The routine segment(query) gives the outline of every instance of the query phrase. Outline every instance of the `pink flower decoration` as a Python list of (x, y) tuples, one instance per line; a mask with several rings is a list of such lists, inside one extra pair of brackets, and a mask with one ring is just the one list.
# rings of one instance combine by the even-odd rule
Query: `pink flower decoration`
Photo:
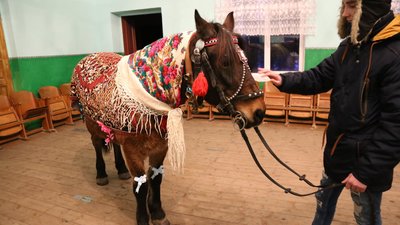
[(100, 130), (107, 134), (107, 138), (105, 139), (106, 145), (110, 145), (109, 144), (114, 138), (114, 133), (113, 135), (112, 130), (101, 122), (99, 121), (97, 121), (97, 123), (100, 127), (102, 129)]

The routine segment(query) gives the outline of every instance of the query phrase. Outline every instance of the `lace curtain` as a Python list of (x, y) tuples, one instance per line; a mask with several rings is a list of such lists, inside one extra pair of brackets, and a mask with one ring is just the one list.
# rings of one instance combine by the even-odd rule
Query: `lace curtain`
[(239, 33), (250, 35), (262, 35), (266, 34), (275, 35), (287, 35), (294, 34), (309, 35), (314, 34), (315, 27), (314, 22), (316, 5), (315, 0), (216, 0), (216, 17), (217, 21), (223, 21), (229, 12), (234, 11), (235, 25), (235, 31)]
[(395, 14), (400, 14), (400, 0), (392, 0), (392, 10), (393, 10)]

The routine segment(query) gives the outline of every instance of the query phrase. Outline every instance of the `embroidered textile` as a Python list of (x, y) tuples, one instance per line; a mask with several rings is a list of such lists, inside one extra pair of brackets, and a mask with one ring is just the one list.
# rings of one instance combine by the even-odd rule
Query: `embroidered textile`
[(122, 57), (113, 53), (96, 53), (88, 56), (81, 60), (75, 68), (71, 83), (71, 92), (76, 95), (82, 104), (85, 115), (96, 121), (100, 121), (104, 128), (109, 127), (130, 132), (150, 134), (154, 129), (161, 137), (168, 138), (168, 157), (174, 170), (182, 170), (185, 152), (184, 136), (182, 122), (182, 112), (180, 108), (180, 95), (185, 55), (192, 32), (178, 34), (163, 38), (147, 46), (143, 49), (133, 54)]
[(139, 79), (142, 85), (149, 94), (174, 108), (179, 106), (181, 103), (180, 94), (183, 70), (184, 68), (184, 58), (188, 41), (192, 33), (178, 33), (158, 40), (129, 56), (128, 63), (132, 71)]
[(84, 114), (91, 117), (95, 121), (100, 121), (109, 127), (118, 128), (124, 126), (118, 122), (115, 118), (118, 116), (114, 113), (114, 107), (111, 103), (112, 96), (111, 90), (115, 89), (115, 79), (117, 68), (117, 64), (123, 56), (113, 53), (96, 53), (87, 56), (78, 63), (74, 70), (74, 74), (71, 81), (71, 94), (77, 96), (83, 107)]

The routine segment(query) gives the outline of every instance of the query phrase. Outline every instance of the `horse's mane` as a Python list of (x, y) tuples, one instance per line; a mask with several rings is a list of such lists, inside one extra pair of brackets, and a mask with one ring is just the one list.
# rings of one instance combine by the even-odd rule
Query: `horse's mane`
[[(218, 57), (215, 62), (218, 67), (224, 67), (233, 68), (233, 63), (238, 60), (238, 55), (235, 48), (232, 38), (229, 31), (228, 32), (224, 32), (225, 29), (221, 24), (217, 23), (213, 23), (215, 30), (217, 31), (218, 45), (216, 45), (218, 49)], [(231, 82), (232, 78), (231, 76), (228, 76), (223, 78), (229, 82)], [(230, 75), (232, 73), (230, 73), (226, 75)]]

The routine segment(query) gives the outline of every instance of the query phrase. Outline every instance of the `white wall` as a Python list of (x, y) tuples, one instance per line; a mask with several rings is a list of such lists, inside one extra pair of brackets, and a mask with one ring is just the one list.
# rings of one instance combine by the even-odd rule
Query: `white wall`
[[(201, 16), (207, 20), (214, 20), (214, 10), (215, 0), (196, 0), (190, 1), (184, 0), (68, 0), (0, 0), (0, 9), (9, 57), (45, 56), (82, 54), (103, 51), (123, 52), (122, 36), (120, 15), (133, 15), (158, 9), (161, 10), (164, 35), (195, 29), (194, 18), (194, 9), (198, 9)], [(336, 22), (340, 0), (317, 0), (316, 32), (315, 36), (307, 38), (305, 47), (320, 48), (335, 48), (339, 42), (336, 32)]]
[(339, 18), (340, 11), (341, 0), (316, 0), (316, 16), (315, 25), (316, 29), (315, 31), (315, 35), (307, 37), (305, 42), (306, 48), (336, 48), (340, 42), (340, 38), (337, 34), (337, 22)]

